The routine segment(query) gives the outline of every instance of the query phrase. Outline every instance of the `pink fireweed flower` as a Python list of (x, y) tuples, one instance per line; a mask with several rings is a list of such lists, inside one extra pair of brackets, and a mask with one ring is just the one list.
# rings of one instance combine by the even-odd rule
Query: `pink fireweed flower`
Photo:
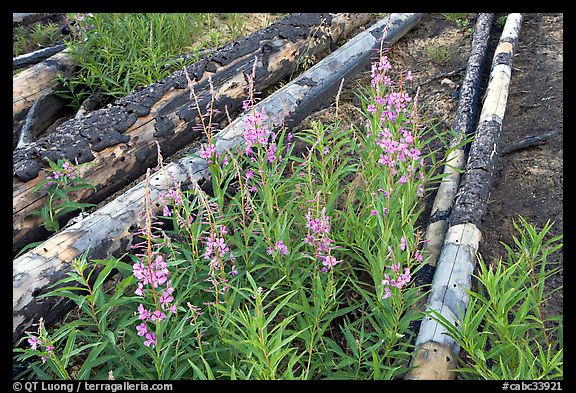
[(154, 333), (150, 332), (146, 333), (146, 340), (144, 341), (144, 345), (153, 347), (156, 346), (156, 336)]
[(143, 336), (147, 334), (148, 332), (148, 331), (147, 327), (145, 323), (142, 323), (136, 326), (137, 331), (137, 335), (139, 336)]
[(390, 289), (387, 287), (384, 288), (385, 294), (384, 292), (383, 299), (385, 299), (390, 298), (392, 294), (391, 293)]
[(139, 304), (137, 309), (139, 314), (138, 319), (141, 320), (145, 321), (149, 319), (150, 319), (151, 314), (150, 313), (142, 304)]
[(366, 110), (371, 113), (375, 113), (377, 110), (377, 108), (373, 105), (371, 104), (367, 106)]
[(338, 263), (334, 257), (330, 254), (333, 249), (333, 240), (329, 237), (330, 227), (330, 217), (325, 215), (325, 208), (323, 208), (318, 218), (312, 218), (312, 212), (309, 208), (306, 217), (307, 222), (306, 225), (308, 232), (304, 240), (305, 243), (313, 247), (315, 251), (314, 256), (323, 262), (324, 267), (321, 271), (326, 272), (336, 264)]
[(403, 174), (399, 180), (400, 185), (401, 184), (405, 184), (407, 181), (407, 177), (404, 175)]
[(30, 346), (32, 350), (36, 350), (38, 345), (41, 343), (37, 336), (33, 336), (27, 340), (30, 345)]
[(400, 262), (387, 267), (392, 269), (395, 274), (395, 278), (391, 278), (388, 274), (384, 273), (384, 279), (381, 283), (384, 287), (385, 294), (383, 296), (383, 300), (391, 297), (390, 287), (394, 287), (400, 289), (407, 285), (411, 280), (411, 275), (410, 268), (404, 268), (404, 272), (400, 275)]
[(160, 311), (161, 310), (156, 310), (152, 313), (151, 320), (152, 321), (161, 321), (165, 319), (166, 319), (166, 314)]
[(415, 258), (418, 262), (422, 262), (423, 261), (423, 257), (422, 254), (418, 251), (417, 250), (415, 254)]
[(170, 293), (169, 291), (164, 291), (160, 297), (160, 299), (159, 300), (163, 309), (167, 309), (165, 308), (170, 305), (170, 304), (174, 299), (174, 298)]
[(271, 163), (275, 161), (276, 159), (276, 155), (277, 147), (275, 143), (271, 143), (268, 145), (267, 154), (267, 162)]
[(163, 215), (167, 217), (172, 216), (172, 214), (169, 208), (167, 207), (169, 206), (164, 206), (163, 213)]
[(400, 248), (402, 251), (406, 250), (406, 244), (407, 246), (406, 240), (407, 239), (403, 236), (402, 235)]
[(46, 345), (46, 351), (51, 355), (53, 353), (54, 347), (53, 345)]
[(213, 155), (216, 151), (216, 149), (215, 145), (211, 144), (202, 144), (199, 153), (200, 157), (207, 160), (210, 164)]
[(142, 280), (144, 285), (148, 283), (149, 281), (149, 272), (147, 268), (140, 262), (136, 262), (133, 266), (133, 274), (138, 280)]
[(284, 241), (280, 240), (275, 243), (274, 247), (269, 247), (267, 251), (267, 252), (270, 256), (278, 251), (283, 255), (288, 255), (289, 252), (287, 246), (282, 242)]
[(384, 280), (382, 280), (382, 285), (386, 286), (390, 284), (391, 280), (388, 274), (384, 274)]
[(325, 267), (321, 270), (324, 272), (326, 272), (333, 268), (335, 265), (339, 263), (334, 256), (328, 255), (329, 256), (325, 256), (323, 262), (322, 262)]
[(370, 214), (373, 215), (377, 215), (377, 211), (375, 210), (371, 210)]
[(137, 285), (137, 289), (133, 292), (138, 296), (144, 297), (143, 286), (142, 282), (138, 282)]

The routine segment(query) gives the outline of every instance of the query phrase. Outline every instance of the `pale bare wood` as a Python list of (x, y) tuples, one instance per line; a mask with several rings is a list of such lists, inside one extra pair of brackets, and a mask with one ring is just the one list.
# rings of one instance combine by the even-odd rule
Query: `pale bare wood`
[(449, 348), (445, 345), (433, 342), (426, 342), (417, 348), (414, 353), (414, 360), (412, 364), (415, 368), (405, 379), (420, 380), (449, 380), (455, 378), (455, 370), (457, 366), (457, 359), (452, 354)]
[[(190, 131), (190, 124), (200, 125), (199, 116), (191, 121), (181, 117), (178, 110), (184, 105), (191, 105), (189, 100), (166, 114), (165, 106), (172, 102), (176, 102), (189, 95), (189, 88), (178, 89), (173, 87), (164, 94), (151, 108), (147, 115), (138, 117), (135, 123), (122, 133), (122, 137), (129, 137), (128, 142), (116, 144), (91, 153), (94, 157), (89, 166), (84, 167), (78, 174), (90, 181), (97, 188), (84, 190), (70, 196), (70, 200), (98, 203), (119, 189), (142, 175), (145, 171), (140, 157), (149, 157), (155, 153), (156, 131), (160, 113), (162, 122), (171, 122), (174, 126), (169, 137), (172, 143), (165, 143), (173, 149), (167, 155), (171, 154), (184, 145), (199, 137), (200, 133)], [(294, 67), (300, 56), (324, 53), (336, 39), (341, 39), (356, 28), (365, 24), (373, 17), (369, 14), (335, 14), (330, 25), (317, 27), (326, 29), (327, 34), (320, 38), (302, 37), (293, 42), (288, 38), (278, 38), (264, 44), (276, 49), (266, 56), (262, 55), (262, 46), (240, 56), (228, 63), (206, 72), (191, 82), (192, 89), (198, 87), (197, 96), (208, 96), (212, 93), (206, 82), (215, 75), (238, 70), (219, 86), (215, 86), (215, 101), (224, 98), (237, 106), (246, 93), (247, 83), (245, 73), (257, 58), (256, 70), (267, 74), (260, 81), (260, 88), (266, 88), (284, 78), (287, 70)], [(19, 249), (28, 243), (40, 240), (47, 235), (40, 227), (41, 223), (37, 217), (27, 215), (44, 203), (46, 196), (45, 192), (31, 192), (32, 188), (42, 179), (48, 175), (48, 171), (41, 169), (37, 178), (25, 181), (13, 177), (13, 252)], [(99, 116), (106, 111), (94, 111), (89, 116)]]
[[(457, 329), (461, 329), (461, 323), (469, 303), (469, 295), (467, 291), (471, 290), (471, 278), (476, 265), (476, 256), (482, 237), (480, 226), (488, 201), (491, 180), (498, 151), (499, 136), (505, 111), (512, 66), (512, 57), (521, 27), (522, 19), (521, 14), (509, 14), (493, 60), (489, 83), (486, 94), (475, 139), (472, 144), (466, 166), (466, 171), (460, 184), (441, 251), (426, 305), (426, 311), (430, 313), (434, 311), (441, 315)], [(441, 345), (455, 362), (459, 354), (460, 347), (456, 340), (448, 335), (448, 329), (430, 316), (423, 318), (415, 344), (415, 357), (412, 364), (418, 366), (406, 375), (405, 379), (452, 379), (455, 375), (448, 370), (454, 366), (446, 362), (433, 360), (429, 361), (420, 356), (430, 346)]]
[(13, 78), (13, 114), (14, 116), (30, 108), (30, 107), (39, 96), (51, 93), (58, 83), (56, 77), (60, 72), (65, 78), (73, 74), (77, 66), (69, 55), (67, 50), (63, 50), (47, 59), (17, 74)]
[[(105, 258), (107, 254), (120, 255), (130, 249), (133, 230), (141, 223), (144, 204), (145, 182), (141, 182), (109, 203), (13, 261), (13, 340), (17, 340), (28, 327), (41, 316), (49, 323), (55, 321), (67, 309), (65, 304), (59, 303), (53, 299), (38, 300), (37, 296), (47, 291), (49, 285), (64, 277), (69, 270), (71, 261), (87, 250), (89, 259)], [(422, 19), (423, 14), (394, 14), (353, 38), (333, 53), (273, 94), (257, 104), (257, 108), (265, 107), (270, 128), (294, 125), (318, 108), (322, 101), (333, 98), (344, 78), (351, 78), (358, 72), (368, 66), (375, 48), (379, 48), (382, 39), (390, 45), (397, 41)], [(166, 172), (157, 172), (150, 179), (150, 197), (152, 201), (176, 182), (183, 186), (197, 184), (208, 177), (207, 162), (195, 155), (181, 159), (163, 167)], [(244, 115), (241, 115), (214, 137), (217, 150), (222, 152), (233, 149), (243, 143)]]

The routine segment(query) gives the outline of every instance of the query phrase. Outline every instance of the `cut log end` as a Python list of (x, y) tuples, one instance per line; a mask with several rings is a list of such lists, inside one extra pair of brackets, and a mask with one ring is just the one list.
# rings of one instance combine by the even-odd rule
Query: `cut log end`
[(457, 367), (457, 356), (452, 353), (447, 345), (434, 342), (426, 342), (416, 347), (411, 365), (413, 369), (405, 375), (404, 379), (409, 380), (451, 380), (455, 378), (455, 370)]

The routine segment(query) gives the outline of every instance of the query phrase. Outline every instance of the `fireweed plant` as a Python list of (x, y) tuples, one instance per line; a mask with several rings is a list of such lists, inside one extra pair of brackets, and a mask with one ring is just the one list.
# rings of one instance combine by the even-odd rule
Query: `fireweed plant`
[[(422, 198), (441, 178), (434, 174), (439, 165), (423, 147), (439, 133), (420, 126), (414, 102), (403, 88), (403, 81), (411, 75), (404, 72), (398, 82), (389, 78), (390, 62), (382, 53), (372, 67), (372, 84), (360, 95), (364, 119), (355, 127), (313, 123), (310, 129), (296, 134), (269, 127), (266, 107), (257, 106), (252, 82), (243, 106), (245, 112), (243, 144), (233, 152), (216, 150), (210, 112), (201, 120), (206, 139), (198, 155), (209, 163), (210, 177), (201, 187), (194, 180), (189, 188), (167, 180), (165, 193), (158, 195), (147, 187), (143, 220), (131, 255), (80, 265), (47, 296), (65, 296), (79, 304), (80, 315), (56, 328), (49, 336), (44, 328), (41, 337), (33, 331), (25, 338), (29, 343), (19, 357), (30, 362), (33, 376), (105, 379), (109, 377), (131, 379), (398, 379), (407, 371), (413, 335), (410, 324), (423, 316), (412, 306), (425, 293), (415, 284), (414, 275), (422, 265), (422, 236), (415, 222), (422, 211)], [(191, 106), (201, 102), (191, 89)], [(50, 337), (50, 354), (43, 343)], [(115, 285), (103, 284), (108, 275)], [(158, 171), (165, 171), (160, 158)]]
[[(39, 210), (30, 213), (30, 216), (40, 216), (46, 229), (53, 232), (57, 232), (60, 228), (59, 218), (71, 212), (78, 210), (84, 211), (87, 207), (95, 206), (93, 204), (76, 202), (70, 200), (69, 194), (73, 192), (88, 188), (96, 188), (94, 186), (77, 174), (80, 165), (74, 164), (67, 160), (59, 159), (56, 163), (47, 158), (49, 166), (47, 170), (50, 174), (43, 179), (33, 188), (32, 192), (46, 191), (46, 204)], [(87, 165), (88, 163), (81, 165)]]

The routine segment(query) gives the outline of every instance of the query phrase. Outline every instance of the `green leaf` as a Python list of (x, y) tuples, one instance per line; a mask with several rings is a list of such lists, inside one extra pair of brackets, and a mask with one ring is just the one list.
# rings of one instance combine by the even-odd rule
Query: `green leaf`
[(97, 342), (95, 347), (92, 348), (85, 361), (83, 362), (81, 367), (77, 374), (76, 379), (81, 380), (89, 379), (90, 375), (92, 369), (102, 363), (102, 358), (106, 357), (100, 357), (101, 352), (105, 349), (110, 341), (103, 340), (105, 341), (98, 343)]
[(61, 359), (63, 367), (66, 368), (71, 358), (71, 353), (74, 347), (75, 342), (76, 338), (76, 330), (72, 329), (68, 336), (64, 350), (62, 354), (62, 358)]

